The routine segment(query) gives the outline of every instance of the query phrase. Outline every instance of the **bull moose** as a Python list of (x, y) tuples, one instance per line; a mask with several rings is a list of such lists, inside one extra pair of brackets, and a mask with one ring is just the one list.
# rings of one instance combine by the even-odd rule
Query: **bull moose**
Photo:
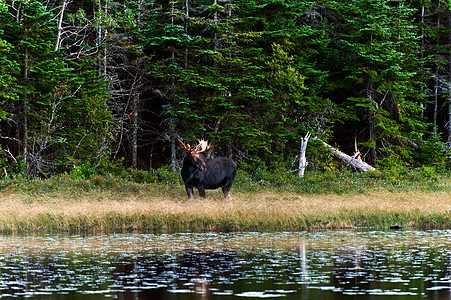
[(213, 159), (209, 159), (200, 153), (210, 149), (211, 145), (208, 141), (200, 140), (198, 146), (193, 146), (187, 145), (179, 139), (179, 143), (181, 147), (186, 153), (183, 163), (181, 174), (183, 180), (185, 184), (186, 191), (189, 198), (193, 198), (193, 188), (197, 188), (201, 197), (205, 197), (205, 189), (216, 189), (221, 187), (224, 195), (224, 197), (231, 197), (230, 192), (236, 173), (237, 167), (236, 163), (231, 159), (227, 157), (222, 157)]

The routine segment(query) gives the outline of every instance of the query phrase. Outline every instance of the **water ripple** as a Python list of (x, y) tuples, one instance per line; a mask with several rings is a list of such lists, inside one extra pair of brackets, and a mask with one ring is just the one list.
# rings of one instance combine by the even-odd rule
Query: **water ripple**
[(52, 234), (37, 236), (0, 236), (0, 297), (9, 297), (41, 299), (58, 298), (62, 295), (69, 295), (73, 298), (89, 297), (93, 299), (108, 297), (166, 299), (182, 299), (188, 294), (194, 297), (227, 299), (227, 297), (304, 299), (332, 297), (336, 299), (351, 296), (355, 299), (394, 296), (409, 298), (425, 297), (436, 299), (451, 295), (451, 232), (447, 230), (427, 231), (402, 231), (392, 232), (370, 231), (290, 232), (258, 233), (205, 233), (74, 235)]

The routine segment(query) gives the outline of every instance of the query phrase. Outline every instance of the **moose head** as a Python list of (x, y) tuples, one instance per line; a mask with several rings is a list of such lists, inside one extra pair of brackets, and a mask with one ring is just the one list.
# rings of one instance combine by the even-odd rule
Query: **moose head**
[(200, 155), (199, 154), (206, 151), (211, 148), (211, 144), (207, 143), (209, 142), (204, 140), (199, 140), (199, 144), (195, 146), (186, 145), (184, 142), (179, 139), (178, 140), (178, 141), (182, 149), (187, 153), (186, 157), (190, 165), (194, 166), (195, 167), (201, 171), (206, 171), (206, 164), (205, 157), (204, 157)]

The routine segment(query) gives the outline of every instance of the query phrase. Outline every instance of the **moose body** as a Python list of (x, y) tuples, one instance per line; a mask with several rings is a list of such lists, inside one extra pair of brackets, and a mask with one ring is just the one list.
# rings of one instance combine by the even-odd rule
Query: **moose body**
[(230, 196), (230, 191), (236, 174), (237, 166), (235, 162), (230, 158), (224, 157), (213, 159), (208, 159), (200, 153), (206, 151), (209, 147), (207, 142), (201, 141), (197, 147), (184, 146), (186, 145), (179, 140), (181, 146), (187, 153), (186, 157), (184, 158), (181, 173), (182, 178), (185, 184), (186, 191), (189, 198), (193, 198), (193, 188), (197, 188), (201, 197), (205, 197), (205, 189), (216, 189), (221, 187), (224, 195), (224, 197)]

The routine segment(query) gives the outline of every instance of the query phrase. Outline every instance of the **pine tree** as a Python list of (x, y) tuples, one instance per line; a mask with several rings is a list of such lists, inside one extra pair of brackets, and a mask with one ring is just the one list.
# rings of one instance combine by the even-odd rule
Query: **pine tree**
[(361, 89), (355, 91), (355, 97), (349, 97), (349, 109), (356, 109), (359, 117), (367, 122), (367, 142), (363, 144), (368, 147), (370, 154), (369, 158), (372, 163), (383, 157), (409, 159), (410, 153), (406, 149), (416, 144), (425, 128), (425, 122), (419, 118), (421, 111), (418, 94), (421, 79), (416, 76), (421, 64), (417, 54), (419, 50), (417, 32), (412, 16), (416, 12), (402, 1), (380, 1), (367, 0), (363, 1), (348, 1), (340, 4), (346, 17), (348, 34), (343, 35), (341, 42), (345, 50), (349, 52), (348, 66), (344, 69), (348, 72), (349, 81)]
[(5, 58), (20, 69), (10, 86), (15, 87), (14, 102), (10, 102), (8, 109), (12, 122), (3, 122), (2, 127), (8, 134), (9, 139), (1, 141), (5, 147), (9, 147), (11, 156), (15, 157), (16, 162), (23, 162), (25, 172), (32, 175), (47, 176), (70, 166), (72, 160), (78, 158), (86, 159), (87, 153), (91, 157), (97, 157), (92, 153), (99, 153), (106, 134), (104, 129), (109, 120), (107, 109), (104, 104), (105, 95), (104, 84), (98, 81), (98, 77), (93, 77), (89, 70), (92, 66), (82, 61), (65, 61), (64, 50), (55, 51), (57, 19), (52, 10), (39, 1), (30, 1), (24, 2), (6, 1), (7, 11), (3, 10), (1, 16), (1, 28), (4, 32), (4, 38), (15, 48)]

